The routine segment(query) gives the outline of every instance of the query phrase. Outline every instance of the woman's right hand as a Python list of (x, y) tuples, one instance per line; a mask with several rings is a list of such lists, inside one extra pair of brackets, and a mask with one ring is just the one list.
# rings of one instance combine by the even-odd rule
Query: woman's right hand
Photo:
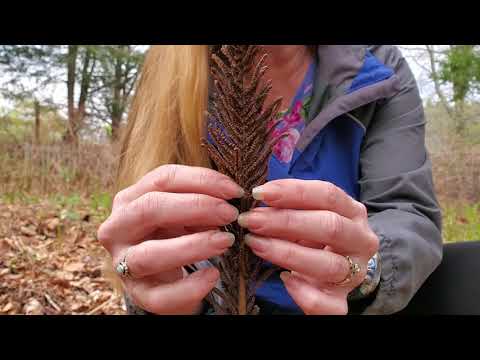
[(243, 190), (230, 178), (211, 169), (176, 165), (164, 165), (147, 174), (135, 184), (119, 192), (115, 197), (111, 214), (98, 230), (98, 239), (111, 255), (115, 265), (127, 254), (127, 263), (131, 277), (123, 279), (125, 291), (136, 305), (149, 312), (157, 314), (193, 314), (199, 311), (203, 300), (216, 284), (219, 278), (219, 271), (213, 267), (197, 271), (189, 276), (184, 266), (219, 255), (226, 251), (234, 242), (233, 235), (218, 230), (218, 228), (234, 221), (238, 216), (237, 209), (225, 201), (243, 196)]

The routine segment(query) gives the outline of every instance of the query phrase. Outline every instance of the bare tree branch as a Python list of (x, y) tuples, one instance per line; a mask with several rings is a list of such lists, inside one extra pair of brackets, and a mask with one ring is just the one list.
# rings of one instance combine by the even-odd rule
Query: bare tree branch
[(436, 62), (434, 48), (430, 45), (426, 45), (426, 49), (429, 56), (431, 71), (431, 76), (434, 82), (435, 91), (446, 111), (450, 118), (454, 120), (454, 115), (452, 110), (448, 103), (447, 99), (446, 99), (444, 94), (441, 89), (438, 74), (436, 68)]

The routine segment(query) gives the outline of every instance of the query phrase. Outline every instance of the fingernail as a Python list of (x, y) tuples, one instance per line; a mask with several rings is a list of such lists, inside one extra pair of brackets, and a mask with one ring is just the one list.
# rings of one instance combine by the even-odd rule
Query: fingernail
[(264, 200), (264, 188), (261, 186), (257, 187), (252, 189), (252, 197), (257, 200)]
[(240, 226), (244, 228), (247, 228), (248, 226), (247, 217), (248, 219), (248, 213), (243, 213), (238, 216), (237, 221)]
[(238, 193), (237, 198), (243, 198), (245, 195), (245, 190), (243, 188), (239, 187), (238, 189)]
[(278, 184), (270, 183), (256, 187), (252, 189), (252, 197), (257, 200), (261, 200), (272, 201), (278, 200), (281, 196), (281, 190)]
[(262, 252), (268, 249), (269, 242), (267, 239), (256, 236), (250, 235), (252, 234), (246, 234), (244, 240), (245, 238), (245, 243), (251, 248), (259, 252)]
[(225, 247), (230, 247), (234, 244), (235, 240), (235, 236), (232, 233), (228, 232), (216, 232), (211, 236), (211, 240), (220, 246)]
[(226, 203), (223, 203), (219, 205), (219, 210), (221, 214), (220, 217), (228, 223), (231, 223), (237, 219), (239, 215), (239, 211), (233, 206)]
[(287, 281), (292, 278), (290, 277), (292, 276), (290, 272), (286, 271), (282, 272), (281, 271), (280, 276), (281, 280), (285, 282), (286, 281)]
[(256, 212), (252, 210), (241, 214), (238, 216), (237, 221), (240, 226), (244, 228), (247, 228), (251, 230), (258, 230), (259, 226), (260, 228), (265, 219), (265, 216), (260, 212)]

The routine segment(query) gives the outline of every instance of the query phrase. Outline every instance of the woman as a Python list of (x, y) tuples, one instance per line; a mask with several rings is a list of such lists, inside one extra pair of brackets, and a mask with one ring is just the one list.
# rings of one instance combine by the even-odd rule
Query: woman
[[(205, 133), (205, 112), (208, 103), (209, 85), (208, 71), (209, 46), (153, 46), (148, 52), (131, 111), (125, 136), (118, 180), (120, 190), (114, 200), (112, 213), (98, 231), (98, 238), (111, 254), (124, 283), (129, 313), (180, 314), (202, 314), (209, 311), (204, 298), (218, 282), (219, 272), (205, 261), (226, 251), (234, 242), (231, 236), (216, 229), (235, 220), (251, 231), (247, 243), (255, 254), (285, 270), (275, 274), (256, 292), (262, 314), (348, 314), (392, 314), (404, 308), (425, 280), (439, 264), (442, 256), (441, 215), (433, 189), (431, 167), (424, 144), (425, 124), (422, 104), (414, 77), (400, 52), (394, 46), (324, 46), (280, 45), (263, 47), (269, 53), (267, 77), (273, 80), (274, 88), (267, 101), (283, 97), (281, 119), (272, 136), (280, 137), (269, 164), (269, 182), (253, 191), (254, 197), (268, 205), (241, 215), (226, 201), (243, 196), (243, 190), (230, 179), (212, 169), (201, 143)], [(186, 266), (193, 263), (205, 264), (201, 270), (188, 274)]]

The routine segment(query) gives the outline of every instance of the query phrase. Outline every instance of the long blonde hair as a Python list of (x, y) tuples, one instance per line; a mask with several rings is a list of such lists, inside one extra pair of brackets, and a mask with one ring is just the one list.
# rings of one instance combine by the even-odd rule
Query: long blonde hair
[(133, 184), (148, 172), (161, 165), (170, 163), (210, 167), (207, 154), (201, 144), (205, 129), (205, 114), (208, 98), (208, 45), (155, 45), (148, 50), (129, 114), (126, 130), (123, 137), (117, 180), (117, 191)]

